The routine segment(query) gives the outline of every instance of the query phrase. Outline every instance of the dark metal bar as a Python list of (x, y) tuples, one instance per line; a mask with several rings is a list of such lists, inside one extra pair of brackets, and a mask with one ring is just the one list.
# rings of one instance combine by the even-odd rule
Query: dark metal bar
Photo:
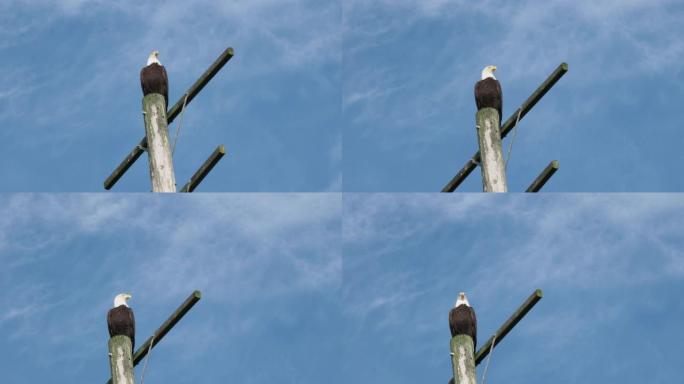
[[(536, 104), (557, 82), (568, 70), (568, 63), (561, 63), (554, 71), (525, 101), (501, 126), (501, 137), (502, 139), (514, 128), (518, 121), (522, 119)], [(440, 192), (453, 192), (477, 166), (480, 161), (480, 151), (473, 155), (456, 175)], [(520, 117), (518, 119), (518, 113), (520, 113)]]
[(219, 145), (216, 149), (203, 164), (195, 173), (191, 178), (183, 187), (180, 192), (193, 192), (196, 188), (207, 175), (214, 167), (225, 154), (225, 150), (224, 145)]
[(104, 188), (109, 191), (114, 185), (133, 164), (143, 153), (147, 148), (147, 139), (145, 136), (139, 143), (126, 157), (117, 167), (104, 182)]
[(481, 159), (481, 155), (479, 149), (468, 161), (456, 175), (452, 179), (440, 192), (453, 192), (469, 175), (473, 171), (474, 171), (479, 164)]
[(556, 160), (552, 160), (549, 164), (533, 182), (526, 190), (525, 192), (539, 192), (547, 182), (559, 168), (559, 162)]
[[(195, 97), (206, 85), (223, 67), (234, 55), (234, 51), (232, 47), (229, 47), (222, 53), (200, 77), (176, 103), (167, 113), (168, 124), (170, 125), (173, 120), (179, 115), (183, 108), (183, 104), (189, 104)], [(185, 95), (187, 95), (187, 101), (185, 101)]]
[[(492, 342), (494, 342), (494, 346), (495, 348), (512, 329), (534, 306), (538, 301), (542, 298), (543, 294), (541, 289), (537, 289), (495, 333), (494, 335), (490, 337), (484, 345), (479, 349), (475, 355), (475, 364), (477, 365), (490, 353)], [(496, 337), (495, 342), (494, 337)]]
[[(234, 49), (231, 46), (222, 53), (200, 77), (167, 112), (167, 124), (170, 125), (175, 118), (179, 115), (183, 108), (183, 105), (187, 106), (206, 85), (223, 67), (234, 55)], [(110, 175), (104, 182), (104, 186), (106, 190), (110, 190), (113, 186), (142, 154), (147, 146), (147, 141), (145, 136), (139, 143)]]
[[(201, 298), (201, 291), (194, 291), (174, 312), (153, 334), (153, 336), (149, 337), (136, 351), (133, 356), (133, 365), (136, 365), (146, 356), (150, 349), (155, 347), (162, 339), (183, 317)], [(107, 384), (112, 384), (111, 377)]]
[(163, 338), (183, 317), (201, 298), (201, 291), (194, 291), (170, 316), (154, 333), (153, 336), (149, 337), (136, 351), (133, 356), (133, 361), (135, 367), (147, 354), (150, 348), (154, 348)]

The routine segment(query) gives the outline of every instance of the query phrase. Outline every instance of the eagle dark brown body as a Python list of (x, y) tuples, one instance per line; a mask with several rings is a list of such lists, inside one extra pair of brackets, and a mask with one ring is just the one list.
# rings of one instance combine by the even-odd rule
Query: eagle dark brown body
[(473, 340), (473, 346), (476, 347), (477, 335), (477, 323), (474, 310), (469, 305), (461, 304), (456, 307), (451, 309), (449, 313), (449, 324), (452, 337), (457, 335), (464, 334), (470, 336)]
[(110, 337), (118, 335), (123, 335), (128, 336), (131, 340), (133, 351), (135, 344), (135, 321), (132, 309), (124, 305), (121, 305), (109, 310), (107, 316), (107, 320)]
[(142, 90), (144, 96), (154, 93), (160, 94), (165, 97), (166, 104), (166, 108), (168, 111), (168, 80), (167, 73), (164, 66), (153, 62), (152, 64), (148, 65), (142, 69), (140, 75)]
[(479, 110), (486, 108), (493, 108), (497, 110), (499, 114), (499, 121), (501, 125), (502, 113), (502, 90), (499, 81), (491, 77), (478, 81), (475, 86), (474, 91), (477, 108)]

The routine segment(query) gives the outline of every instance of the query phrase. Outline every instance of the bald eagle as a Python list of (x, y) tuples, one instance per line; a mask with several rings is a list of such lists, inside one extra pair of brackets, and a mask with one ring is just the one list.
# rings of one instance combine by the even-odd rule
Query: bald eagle
[(474, 310), (470, 306), (465, 294), (466, 293), (461, 292), (454, 306), (449, 313), (449, 324), (452, 337), (462, 334), (472, 337), (474, 349), (476, 345), (477, 329), (477, 323)]
[(142, 90), (144, 96), (154, 93), (161, 94), (165, 100), (165, 107), (168, 111), (168, 80), (167, 73), (164, 66), (158, 61), (159, 51), (154, 51), (148, 56), (147, 65), (141, 70), (140, 75)]
[(501, 125), (502, 111), (502, 92), (500, 84), (493, 73), (498, 67), (490, 65), (484, 68), (481, 74), (481, 80), (476, 83), (475, 86), (474, 91), (477, 108), (479, 110), (486, 108), (493, 108), (497, 110), (499, 114), (499, 125)]
[(108, 311), (107, 320), (110, 337), (121, 335), (128, 336), (131, 340), (132, 349), (134, 348), (135, 342), (135, 321), (132, 309), (128, 307), (127, 302), (132, 296), (126, 293), (118, 294), (114, 299), (114, 307)]

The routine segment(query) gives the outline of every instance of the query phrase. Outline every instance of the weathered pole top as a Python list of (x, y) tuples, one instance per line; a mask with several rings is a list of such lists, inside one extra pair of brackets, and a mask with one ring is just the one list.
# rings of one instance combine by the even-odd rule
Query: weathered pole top
[[(234, 48), (228, 47), (211, 65), (200, 77), (181, 97), (167, 112), (167, 124), (170, 125), (175, 118), (179, 115), (182, 110), (184, 105), (187, 109), (187, 106), (206, 85), (225, 65), (234, 55)], [(143, 137), (140, 141), (106, 179), (103, 184), (106, 190), (110, 190), (123, 175), (137, 160), (147, 148), (147, 138)]]
[[(201, 299), (202, 295), (199, 290), (195, 290), (171, 315), (135, 352), (133, 355), (133, 366), (137, 365), (147, 354), (150, 350), (156, 346), (170, 330), (174, 326), (178, 323), (189, 310)], [(106, 384), (112, 384), (111, 377)]]
[[(568, 70), (568, 63), (562, 62), (548, 77), (523, 103), (501, 126), (501, 139), (503, 139), (516, 125), (559, 80)], [(474, 154), (462, 168), (440, 192), (453, 192), (469, 175), (477, 166), (480, 162), (480, 150)]]

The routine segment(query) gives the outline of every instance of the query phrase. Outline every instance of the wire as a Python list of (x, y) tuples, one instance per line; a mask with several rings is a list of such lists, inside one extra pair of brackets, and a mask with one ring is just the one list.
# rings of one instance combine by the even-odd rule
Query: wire
[(504, 165), (506, 171), (508, 163), (509, 162), (512, 150), (514, 140), (515, 140), (516, 135), (517, 131), (517, 127), (520, 119), (521, 118), (522, 108), (520, 108), (519, 107), (517, 116), (516, 123), (513, 129), (513, 135), (509, 144), (509, 147), (506, 159)]
[(186, 92), (184, 99), (183, 105), (182, 107), (180, 121), (178, 126), (176, 130), (175, 136), (172, 148), (172, 158), (174, 154), (176, 146), (183, 123), (183, 121), (184, 113), (188, 97), (188, 95)]
[(140, 384), (144, 384), (144, 377), (148, 363), (149, 359), (151, 355), (152, 346), (154, 345), (154, 334), (151, 339), (144, 365), (142, 371), (141, 375)]
[(489, 365), (492, 354), (496, 340), (496, 334), (494, 334), (493, 337), (492, 343), (490, 349), (490, 351), (488, 355), (487, 362), (484, 369), (482, 377), (481, 384), (485, 384), (485, 379), (486, 375)]

